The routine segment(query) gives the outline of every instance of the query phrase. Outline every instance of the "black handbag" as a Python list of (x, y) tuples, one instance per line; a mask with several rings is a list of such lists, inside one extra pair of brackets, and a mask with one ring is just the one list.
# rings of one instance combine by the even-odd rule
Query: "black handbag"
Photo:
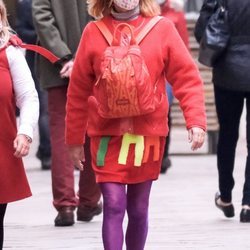
[(198, 60), (201, 63), (209, 67), (213, 67), (216, 61), (221, 55), (225, 50), (228, 44), (230, 38), (230, 34), (228, 22), (228, 12), (226, 7), (225, 0), (218, 0), (218, 7), (208, 20), (206, 27), (201, 39), (200, 44)]

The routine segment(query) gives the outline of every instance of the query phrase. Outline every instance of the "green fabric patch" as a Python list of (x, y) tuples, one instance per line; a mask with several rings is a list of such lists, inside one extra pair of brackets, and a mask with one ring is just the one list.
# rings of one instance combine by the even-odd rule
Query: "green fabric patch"
[(98, 149), (96, 162), (97, 166), (101, 167), (104, 166), (104, 163), (108, 147), (108, 144), (111, 138), (111, 136), (104, 136), (103, 138), (102, 136), (99, 144), (99, 148)]

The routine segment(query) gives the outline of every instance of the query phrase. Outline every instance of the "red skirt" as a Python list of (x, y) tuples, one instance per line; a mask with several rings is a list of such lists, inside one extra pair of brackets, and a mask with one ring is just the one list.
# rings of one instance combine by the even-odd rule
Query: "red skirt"
[(116, 182), (126, 184), (135, 184), (144, 182), (148, 180), (154, 180), (158, 179), (160, 171), (162, 159), (165, 147), (165, 137), (154, 137), (140, 136), (140, 140), (139, 145), (133, 142), (128, 145), (128, 143), (124, 142), (124, 136), (115, 136), (111, 137), (106, 136), (102, 137), (91, 137), (91, 144), (92, 166), (95, 172), (97, 182)]
[(12, 140), (4, 143), (0, 142), (0, 153), (1, 151), (0, 160), (0, 204), (7, 203), (23, 199), (31, 196), (31, 193), (22, 160), (21, 158), (17, 158), (13, 155), (14, 153), (13, 144)]

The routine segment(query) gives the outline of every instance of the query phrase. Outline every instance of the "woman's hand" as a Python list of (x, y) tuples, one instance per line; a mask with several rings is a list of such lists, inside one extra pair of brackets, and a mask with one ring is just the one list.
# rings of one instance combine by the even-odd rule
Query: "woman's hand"
[(32, 141), (30, 137), (26, 135), (22, 134), (18, 134), (20, 135), (17, 135), (13, 143), (14, 149), (15, 149), (14, 156), (18, 158), (24, 157), (24, 156), (28, 155), (30, 147), (30, 145)]
[(188, 139), (189, 143), (192, 143), (191, 149), (194, 150), (192, 151), (196, 150), (202, 146), (204, 142), (205, 138), (205, 134), (206, 134), (204, 130), (202, 128), (196, 127), (192, 127), (192, 128), (188, 130)]
[(83, 145), (75, 145), (73, 146), (68, 146), (69, 155), (71, 159), (73, 162), (74, 166), (78, 168), (81, 172), (82, 171), (84, 170), (84, 166), (83, 163), (85, 160), (84, 149)]

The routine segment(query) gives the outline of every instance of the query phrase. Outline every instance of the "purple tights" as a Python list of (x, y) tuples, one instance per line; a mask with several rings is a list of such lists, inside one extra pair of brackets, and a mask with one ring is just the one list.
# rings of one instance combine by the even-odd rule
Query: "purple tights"
[(106, 250), (122, 250), (123, 242), (124, 238), (122, 225), (126, 209), (127, 209), (128, 219), (128, 224), (126, 232), (126, 242), (127, 250), (143, 250), (146, 240), (148, 229), (148, 210), (149, 198), (152, 182), (153, 181), (145, 181), (147, 182), (136, 184), (128, 184), (126, 189), (126, 184), (114, 183), (100, 183), (101, 191), (103, 196), (104, 204), (103, 223), (102, 232), (104, 248)]

